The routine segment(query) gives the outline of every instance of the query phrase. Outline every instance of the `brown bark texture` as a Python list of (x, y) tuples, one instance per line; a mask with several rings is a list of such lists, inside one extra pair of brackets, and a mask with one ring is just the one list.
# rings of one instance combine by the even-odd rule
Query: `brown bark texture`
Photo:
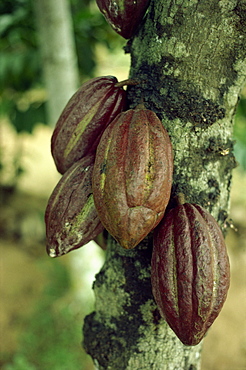
[[(174, 151), (174, 176), (170, 205), (178, 193), (184, 193), (187, 201), (199, 204), (205, 208), (216, 218), (225, 235), (228, 217), (232, 171), (236, 164), (233, 152), (233, 119), (242, 87), (246, 79), (246, 0), (176, 0), (156, 1), (152, 0), (147, 13), (136, 36), (127, 42), (124, 51), (131, 54), (130, 77), (141, 81), (139, 85), (128, 88), (128, 95), (131, 109), (143, 100), (146, 107), (156, 112), (170, 136)], [(202, 344), (192, 347), (184, 346), (160, 316), (152, 296), (150, 278), (150, 264), (152, 248), (152, 238), (151, 234), (133, 250), (124, 250), (109, 236), (105, 264), (97, 275), (93, 287), (95, 295), (95, 311), (86, 317), (84, 325), (84, 347), (92, 357), (98, 369), (133, 370), (199, 369)]]

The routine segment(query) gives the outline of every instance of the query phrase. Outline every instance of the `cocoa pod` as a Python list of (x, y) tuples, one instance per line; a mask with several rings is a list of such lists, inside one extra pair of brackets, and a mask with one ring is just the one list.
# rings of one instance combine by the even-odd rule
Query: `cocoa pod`
[(92, 185), (91, 185), (94, 157), (92, 155), (83, 158), (75, 163), (61, 178), (50, 196), (46, 209), (45, 215), (46, 231), (46, 237), (47, 253), (52, 257), (57, 257), (65, 254), (84, 245), (95, 238), (99, 234), (103, 231), (104, 227), (100, 221), (95, 208), (92, 192)]
[(169, 200), (172, 182), (173, 162), (172, 147), (170, 139), (161, 122), (153, 111), (141, 108), (129, 110), (118, 115), (105, 131), (98, 146), (93, 173), (92, 185), (95, 205), (103, 225), (122, 247), (129, 249), (134, 247), (159, 223), (164, 214), (165, 209)]
[(184, 203), (169, 211), (154, 231), (154, 243), (151, 266), (151, 277), (153, 294), (161, 315), (185, 345), (196, 345), (201, 341), (221, 310), (226, 298), (230, 279), (229, 262), (224, 239), (220, 228), (215, 219), (203, 208), (197, 204)]
[(71, 165), (84, 156), (96, 151), (97, 145), (104, 130), (111, 121), (125, 108), (126, 100), (126, 92), (122, 87), (114, 86), (118, 81), (114, 76), (106, 76), (94, 78), (84, 83), (71, 98), (65, 107), (56, 124), (51, 140), (51, 151), (58, 171), (62, 174), (66, 172)]
[(138, 0), (134, 1), (130, 0), (96, 0), (98, 6), (100, 10), (105, 17), (108, 22), (115, 31), (123, 37), (127, 39), (131, 38), (135, 34), (138, 27), (149, 5), (150, 0)]

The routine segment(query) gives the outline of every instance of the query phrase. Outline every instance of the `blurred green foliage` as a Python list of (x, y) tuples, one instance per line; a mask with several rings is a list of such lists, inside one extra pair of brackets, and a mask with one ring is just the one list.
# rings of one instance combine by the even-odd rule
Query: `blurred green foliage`
[[(36, 28), (34, 9), (32, 0), (1, 0), (0, 7), (0, 47), (1, 51), (0, 58), (0, 87), (2, 91), (9, 88), (18, 91), (24, 91), (41, 83), (41, 61), (38, 48), (38, 36)], [(122, 38), (113, 31), (106, 22), (103, 16), (95, 6), (90, 6), (96, 2), (71, 0), (72, 17), (74, 22), (75, 37), (80, 73), (87, 76), (92, 76), (96, 63), (95, 48), (96, 44), (101, 43), (105, 45), (110, 49), (122, 42)]]
[(37, 39), (36, 35), (33, 11), (31, 1), (27, 0), (2, 0), (0, 4), (0, 47), (1, 51), (0, 58), (0, 84), (1, 92), (5, 89), (9, 88), (19, 91), (24, 91), (30, 88), (34, 85), (34, 82), (40, 82), (41, 72), (41, 66), (39, 60), (39, 55), (37, 45)]
[[(12, 358), (5, 361), (2, 366), (2, 370), (62, 370), (87, 368), (91, 365), (91, 361), (86, 354), (82, 353), (81, 340), (82, 323), (81, 310), (79, 317), (74, 308), (74, 302), (70, 302), (72, 288), (69, 269), (58, 260), (52, 260), (52, 263), (43, 262), (41, 267), (46, 270), (47, 278), (48, 282), (43, 293), (32, 314), (24, 324), (26, 329), (19, 337), (19, 344), (18, 349)], [(81, 308), (81, 304), (77, 305)]]
[(81, 74), (91, 77), (94, 77), (94, 69), (97, 63), (95, 52), (96, 45), (101, 44), (105, 46), (110, 50), (121, 47), (125, 44), (125, 40), (112, 30), (97, 7), (95, 0), (83, 0), (85, 1), (70, 0), (71, 4), (75, 35), (75, 40), (79, 67)]
[[(31, 133), (36, 123), (39, 122), (47, 123), (45, 112), (45, 102), (38, 102), (35, 104), (31, 104), (25, 109), (19, 109), (18, 101), (22, 93), (38, 86), (42, 86), (42, 71), (41, 58), (39, 52), (39, 42), (36, 24), (34, 6), (32, 0), (1, 0), (0, 6), (0, 92), (2, 95), (0, 102), (0, 114), (5, 114), (9, 116), (17, 132), (25, 131)], [(97, 8), (95, 1), (88, 0), (82, 1), (70, 0), (71, 5), (72, 17), (74, 23), (75, 41), (78, 59), (79, 70), (81, 75), (89, 77), (93, 77), (94, 70), (97, 62), (95, 52), (96, 45), (100, 43), (105, 45), (109, 50), (115, 47), (123, 44), (123, 39), (113, 31)]]
[(241, 99), (238, 106), (235, 118), (234, 127), (234, 137), (236, 141), (235, 145), (234, 146), (234, 152), (236, 159), (239, 163), (240, 167), (243, 171), (246, 171), (246, 86), (243, 92)]

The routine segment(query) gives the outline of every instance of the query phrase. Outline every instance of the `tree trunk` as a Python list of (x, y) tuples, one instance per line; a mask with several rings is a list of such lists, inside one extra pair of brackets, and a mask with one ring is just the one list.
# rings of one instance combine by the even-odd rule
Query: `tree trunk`
[(70, 98), (77, 89), (79, 82), (79, 74), (77, 62), (71, 13), (68, 0), (59, 0), (59, 3), (55, 0), (37, 0), (34, 4), (35, 8), (40, 41), (40, 50), (42, 59), (44, 80), (47, 91), (47, 110), (49, 123), (54, 126), (61, 112)]
[[(171, 202), (173, 197), (180, 192), (184, 193), (187, 201), (202, 205), (217, 219), (224, 232), (226, 232), (232, 171), (236, 164), (233, 152), (233, 142), (232, 138), (233, 118), (240, 92), (246, 77), (246, 0), (191, 0), (162, 0), (151, 2), (145, 22), (136, 37), (126, 45), (125, 51), (131, 53), (131, 64), (130, 77), (140, 79), (142, 83), (129, 89), (129, 99), (133, 108), (142, 98), (147, 108), (151, 109), (157, 113), (170, 135), (174, 151), (174, 175)], [(93, 287), (96, 299), (94, 312), (86, 318), (84, 326), (84, 345), (86, 350), (93, 358), (99, 369), (132, 370), (199, 369), (202, 343), (193, 347), (184, 346), (160, 316), (152, 297), (150, 279), (150, 265), (152, 246), (151, 234), (133, 250), (124, 250), (109, 237), (105, 264), (97, 276)]]

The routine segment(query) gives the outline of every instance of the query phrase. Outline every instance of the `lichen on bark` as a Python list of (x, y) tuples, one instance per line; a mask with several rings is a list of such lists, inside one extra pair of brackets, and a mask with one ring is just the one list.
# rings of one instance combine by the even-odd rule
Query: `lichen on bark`
[[(128, 95), (130, 107), (134, 107), (143, 99), (146, 107), (156, 112), (170, 135), (174, 151), (174, 174), (171, 201), (180, 192), (184, 193), (187, 201), (203, 205), (217, 220), (225, 233), (226, 221), (229, 211), (230, 192), (232, 171), (236, 164), (233, 152), (233, 119), (240, 91), (246, 79), (246, 0), (199, 0), (167, 0), (165, 1), (152, 1), (145, 20), (136, 36), (126, 44), (125, 51), (131, 53), (131, 62), (130, 77), (142, 81), (139, 85), (128, 87)], [(152, 296), (150, 280), (150, 264), (152, 248), (151, 234), (133, 250), (124, 250), (110, 237), (108, 241), (107, 256), (104, 266), (97, 276), (94, 284), (95, 300), (95, 311), (86, 318), (84, 326), (84, 347), (91, 355), (99, 369), (127, 370), (154, 369), (158, 370), (175, 369), (199, 369), (201, 346), (189, 347), (183, 345), (160, 316)]]
[[(150, 263), (152, 247), (151, 242), (151, 235), (133, 250), (125, 250), (121, 247), (110, 237), (109, 240), (105, 264), (96, 277), (94, 288), (96, 299), (95, 312), (86, 317), (84, 327), (84, 346), (88, 353), (92, 355), (98, 368), (119, 370), (134, 369), (152, 369), (159, 370), (180, 368), (188, 369), (191, 364), (195, 365), (199, 357), (201, 346), (199, 345), (192, 351), (181, 343), (174, 333), (160, 316), (152, 296), (150, 280)], [(172, 362), (174, 367), (169, 367)]]

